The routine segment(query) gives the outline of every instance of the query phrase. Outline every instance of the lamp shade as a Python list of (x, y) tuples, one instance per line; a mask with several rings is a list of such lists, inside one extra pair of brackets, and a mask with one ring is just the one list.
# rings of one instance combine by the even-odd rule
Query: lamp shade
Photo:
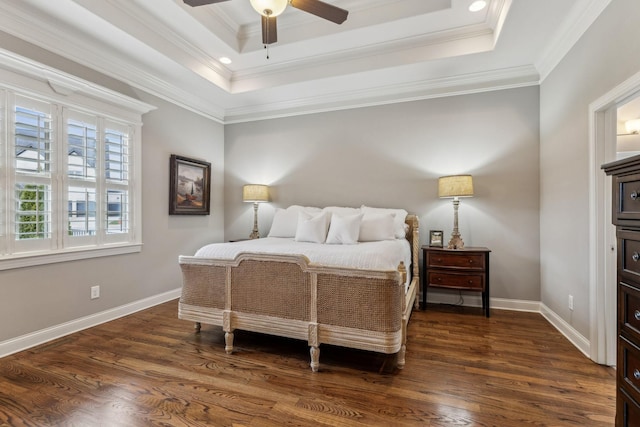
[(243, 186), (243, 201), (246, 202), (259, 203), (264, 202), (268, 202), (269, 198), (268, 185), (248, 184)]
[(455, 197), (470, 197), (474, 195), (472, 175), (454, 175), (452, 176), (448, 176), (440, 177), (438, 181), (438, 194), (440, 198)]

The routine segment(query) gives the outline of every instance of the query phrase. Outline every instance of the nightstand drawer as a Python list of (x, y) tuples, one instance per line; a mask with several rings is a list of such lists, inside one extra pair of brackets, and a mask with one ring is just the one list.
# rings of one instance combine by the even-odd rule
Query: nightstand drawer
[(444, 288), (450, 288), (474, 290), (483, 291), (485, 282), (484, 278), (484, 274), (460, 274), (434, 271), (428, 273), (428, 286), (434, 286)]
[(485, 255), (482, 253), (457, 253), (455, 254), (443, 252), (431, 252), (427, 254), (427, 267), (432, 268), (436, 267), (453, 268), (459, 268), (467, 270), (474, 269), (481, 270), (485, 270)]

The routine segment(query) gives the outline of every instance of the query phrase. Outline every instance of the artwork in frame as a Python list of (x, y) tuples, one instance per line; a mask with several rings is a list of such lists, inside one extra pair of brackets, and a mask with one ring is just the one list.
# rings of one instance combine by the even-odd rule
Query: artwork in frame
[(434, 247), (443, 247), (443, 231), (437, 230), (430, 230), (429, 239), (429, 246)]
[(211, 164), (206, 162), (176, 155), (171, 155), (170, 162), (169, 215), (209, 215), (210, 209)]

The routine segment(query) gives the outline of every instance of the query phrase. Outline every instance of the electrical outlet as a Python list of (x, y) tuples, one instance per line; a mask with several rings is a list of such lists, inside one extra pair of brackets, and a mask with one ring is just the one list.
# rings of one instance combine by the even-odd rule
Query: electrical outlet
[(100, 297), (100, 286), (92, 286), (91, 289), (90, 298), (92, 299), (96, 299)]
[(569, 295), (568, 304), (570, 310), (573, 310), (574, 308), (574, 302), (573, 295)]

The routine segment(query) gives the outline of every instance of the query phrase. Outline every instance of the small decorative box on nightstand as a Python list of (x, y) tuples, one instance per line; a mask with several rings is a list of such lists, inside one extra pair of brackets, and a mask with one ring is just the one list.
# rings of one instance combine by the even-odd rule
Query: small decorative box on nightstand
[(423, 309), (426, 309), (427, 291), (428, 287), (472, 291), (478, 291), (482, 293), (482, 306), (486, 316), (490, 317), (489, 296), (490, 285), (489, 274), (489, 249), (484, 247), (468, 247), (461, 249), (450, 249), (426, 246), (422, 246), (423, 254), (422, 297)]

